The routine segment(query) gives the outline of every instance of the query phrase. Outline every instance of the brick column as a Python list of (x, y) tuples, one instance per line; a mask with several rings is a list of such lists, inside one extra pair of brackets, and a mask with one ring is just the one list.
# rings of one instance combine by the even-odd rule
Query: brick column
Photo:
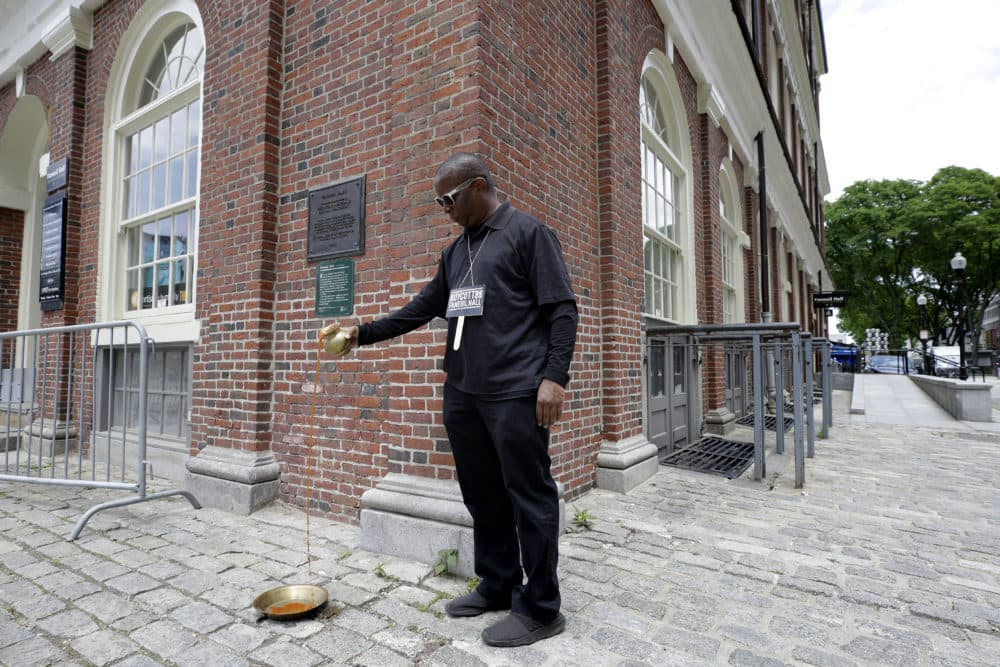
[[(87, 68), (90, 45), (85, 33), (90, 22), (89, 15), (68, 13), (59, 25), (46, 35), (51, 53), (32, 64), (27, 71), (25, 93), (39, 98), (47, 112), (50, 164), (66, 158), (68, 166), (64, 192), (66, 209), (63, 254), (63, 299), (60, 307), (42, 311), (40, 321), (42, 327), (47, 328), (78, 324), (81, 295), (90, 296), (91, 286), (81, 284), (79, 277), (81, 262), (82, 195), (84, 175), (84, 142)], [(43, 451), (52, 451), (56, 442), (75, 442), (77, 411), (87, 408), (72, 403), (68, 394), (71, 381), (69, 359), (73, 338), (65, 335), (59, 338), (47, 336), (40, 341), (39, 356), (35, 361), (35, 386), (44, 393), (35, 395), (34, 400), (43, 418), (37, 418), (25, 429), (29, 439), (40, 439)], [(75, 354), (83, 355), (84, 341), (76, 342)], [(37, 165), (27, 165), (33, 171)]]
[(639, 134), (637, 100), (644, 60), (652, 48), (663, 49), (663, 26), (650, 3), (631, 3), (620, 0), (600, 0), (596, 5), (597, 85), (597, 154), (600, 286), (599, 290), (599, 325), (612, 334), (595, 359), (600, 359), (601, 441), (598, 457), (597, 486), (626, 492), (657, 472), (657, 447), (646, 439), (643, 427), (642, 371), (644, 355), (643, 316), (640, 308), (643, 301), (641, 179), (637, 138)]
[(197, 455), (187, 460), (189, 489), (205, 504), (247, 514), (277, 497), (279, 468), (271, 451), (271, 425), (276, 248), (282, 72), (283, 2), (275, 0), (243, 7), (239, 21), (229, 21), (212, 12), (205, 17), (206, 42), (240, 44), (244, 48), (212, 54), (205, 63), (199, 244), (199, 292), (196, 315), (202, 322), (201, 343), (194, 347), (191, 432)]

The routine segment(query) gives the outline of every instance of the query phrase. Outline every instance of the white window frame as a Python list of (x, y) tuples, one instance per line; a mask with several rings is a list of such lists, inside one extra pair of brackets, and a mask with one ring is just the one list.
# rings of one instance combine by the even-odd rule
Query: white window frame
[[(723, 318), (723, 323), (740, 323), (746, 321), (745, 306), (745, 272), (744, 251), (750, 248), (750, 237), (742, 229), (742, 204), (734, 168), (730, 160), (725, 158), (720, 169), (720, 218), (721, 242), (724, 249), (727, 239), (731, 242), (731, 259), (730, 280), (726, 281), (724, 269), (722, 278)], [(732, 298), (732, 308), (727, 318), (725, 305), (727, 292)], [(722, 213), (724, 208), (728, 210), (728, 216)]]
[[(126, 291), (125, 278), (126, 246), (122, 223), (123, 179), (126, 169), (126, 139), (130, 134), (202, 97), (202, 118), (205, 114), (202, 90), (203, 78), (186, 84), (159, 98), (146, 108), (136, 109), (144, 78), (164, 39), (176, 28), (186, 23), (193, 23), (204, 32), (201, 16), (194, 0), (148, 0), (136, 14), (122, 38), (112, 66), (105, 106), (104, 140), (101, 181), (101, 222), (96, 303), (98, 321), (109, 321), (126, 318), (141, 322), (152, 339), (162, 343), (196, 341), (200, 333), (200, 321), (196, 318), (200, 207), (201, 154), (204, 144), (204, 122), (200, 131), (198, 169), (196, 179), (193, 212), (195, 222), (189, 244), (194, 250), (190, 275), (188, 303), (146, 310), (127, 311), (125, 307)], [(149, 213), (148, 220), (156, 220), (172, 212), (189, 208), (192, 202), (190, 198)]]
[[(653, 50), (647, 57), (642, 70), (642, 77), (637, 84), (641, 87), (647, 80), (655, 92), (663, 117), (667, 137), (662, 137), (640, 120), (640, 157), (644, 159), (644, 152), (648, 146), (673, 177), (675, 217), (674, 227), (675, 237), (671, 239), (646, 225), (644, 210), (642, 214), (643, 242), (648, 237), (672, 253), (679, 260), (671, 273), (676, 287), (676, 298), (671, 300), (671, 312), (660, 316), (648, 312), (648, 295), (644, 300), (643, 316), (653, 320), (674, 323), (696, 323), (694, 262), (691, 247), (693, 236), (693, 195), (690, 176), (691, 152), (689, 128), (679, 84), (673, 71), (673, 67), (666, 55), (658, 50)], [(644, 278), (647, 272), (643, 258)], [(639, 187), (646, 187), (641, 181)]]

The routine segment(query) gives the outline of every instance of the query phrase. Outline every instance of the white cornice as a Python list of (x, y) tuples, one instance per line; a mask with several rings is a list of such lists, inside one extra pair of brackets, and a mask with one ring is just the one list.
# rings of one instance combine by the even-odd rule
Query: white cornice
[(63, 52), (77, 45), (90, 48), (92, 41), (92, 15), (107, 0), (0, 0), (0, 88), (15, 79), (19, 69), (25, 69), (45, 56), (48, 51)]
[(699, 83), (698, 88), (698, 97), (697, 104), (699, 113), (707, 114), (715, 127), (720, 127), (724, 121), (725, 115), (725, 105), (721, 98), (710, 83)]
[(64, 10), (62, 14), (48, 29), (42, 37), (42, 41), (51, 53), (50, 59), (54, 60), (76, 46), (90, 50), (93, 44), (93, 21), (92, 14), (71, 6)]

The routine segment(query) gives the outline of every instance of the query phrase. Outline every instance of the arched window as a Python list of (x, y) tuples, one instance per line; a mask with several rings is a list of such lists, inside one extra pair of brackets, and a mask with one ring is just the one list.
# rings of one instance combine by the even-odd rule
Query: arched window
[(721, 247), (722, 307), (722, 318), (725, 323), (743, 322), (745, 318), (743, 307), (743, 248), (749, 246), (749, 237), (740, 229), (741, 211), (736, 182), (727, 159), (720, 171), (720, 193), (719, 202)]
[(124, 260), (122, 264), (125, 292), (121, 296), (123, 314), (164, 309), (193, 303), (195, 290), (194, 273), (201, 121), (200, 87), (204, 58), (204, 44), (202, 30), (189, 21), (169, 30), (157, 43), (148, 66), (144, 67), (136, 109), (122, 109), (127, 115), (116, 132), (122, 147), (123, 161), (118, 171), (122, 195), (118, 224), (123, 243)]
[[(186, 454), (189, 431), (192, 344), (200, 333), (195, 315), (199, 203), (199, 178), (202, 132), (202, 82), (206, 58), (205, 39), (196, 0), (146, 0), (123, 35), (111, 68), (105, 107), (105, 143), (103, 153), (101, 246), (99, 272), (98, 317), (104, 320), (129, 319), (140, 321), (157, 345), (149, 360), (149, 385), (147, 395), (148, 432), (157, 445)], [(124, 379), (137, 377), (137, 359), (114, 348), (104, 350), (111, 405), (109, 422), (96, 425), (100, 429), (128, 431), (136, 426), (137, 388)]]
[(688, 152), (683, 136), (686, 131), (686, 121), (669, 102), (669, 92), (678, 87), (669, 78), (673, 75), (648, 59), (639, 90), (639, 111), (641, 130), (642, 215), (643, 223), (645, 295), (644, 312), (647, 316), (670, 321), (681, 321), (690, 318), (687, 307), (685, 254), (689, 241), (686, 156)]

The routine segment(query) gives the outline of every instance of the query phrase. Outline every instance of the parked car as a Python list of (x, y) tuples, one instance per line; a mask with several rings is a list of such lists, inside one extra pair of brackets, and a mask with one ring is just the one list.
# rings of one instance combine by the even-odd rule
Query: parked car
[(935, 374), (939, 376), (948, 377), (956, 377), (959, 375), (960, 351), (958, 346), (936, 346), (932, 350)]
[(906, 356), (898, 355), (875, 355), (868, 361), (867, 368), (868, 372), (874, 373), (891, 374), (906, 374), (912, 371), (912, 366), (908, 368)]

